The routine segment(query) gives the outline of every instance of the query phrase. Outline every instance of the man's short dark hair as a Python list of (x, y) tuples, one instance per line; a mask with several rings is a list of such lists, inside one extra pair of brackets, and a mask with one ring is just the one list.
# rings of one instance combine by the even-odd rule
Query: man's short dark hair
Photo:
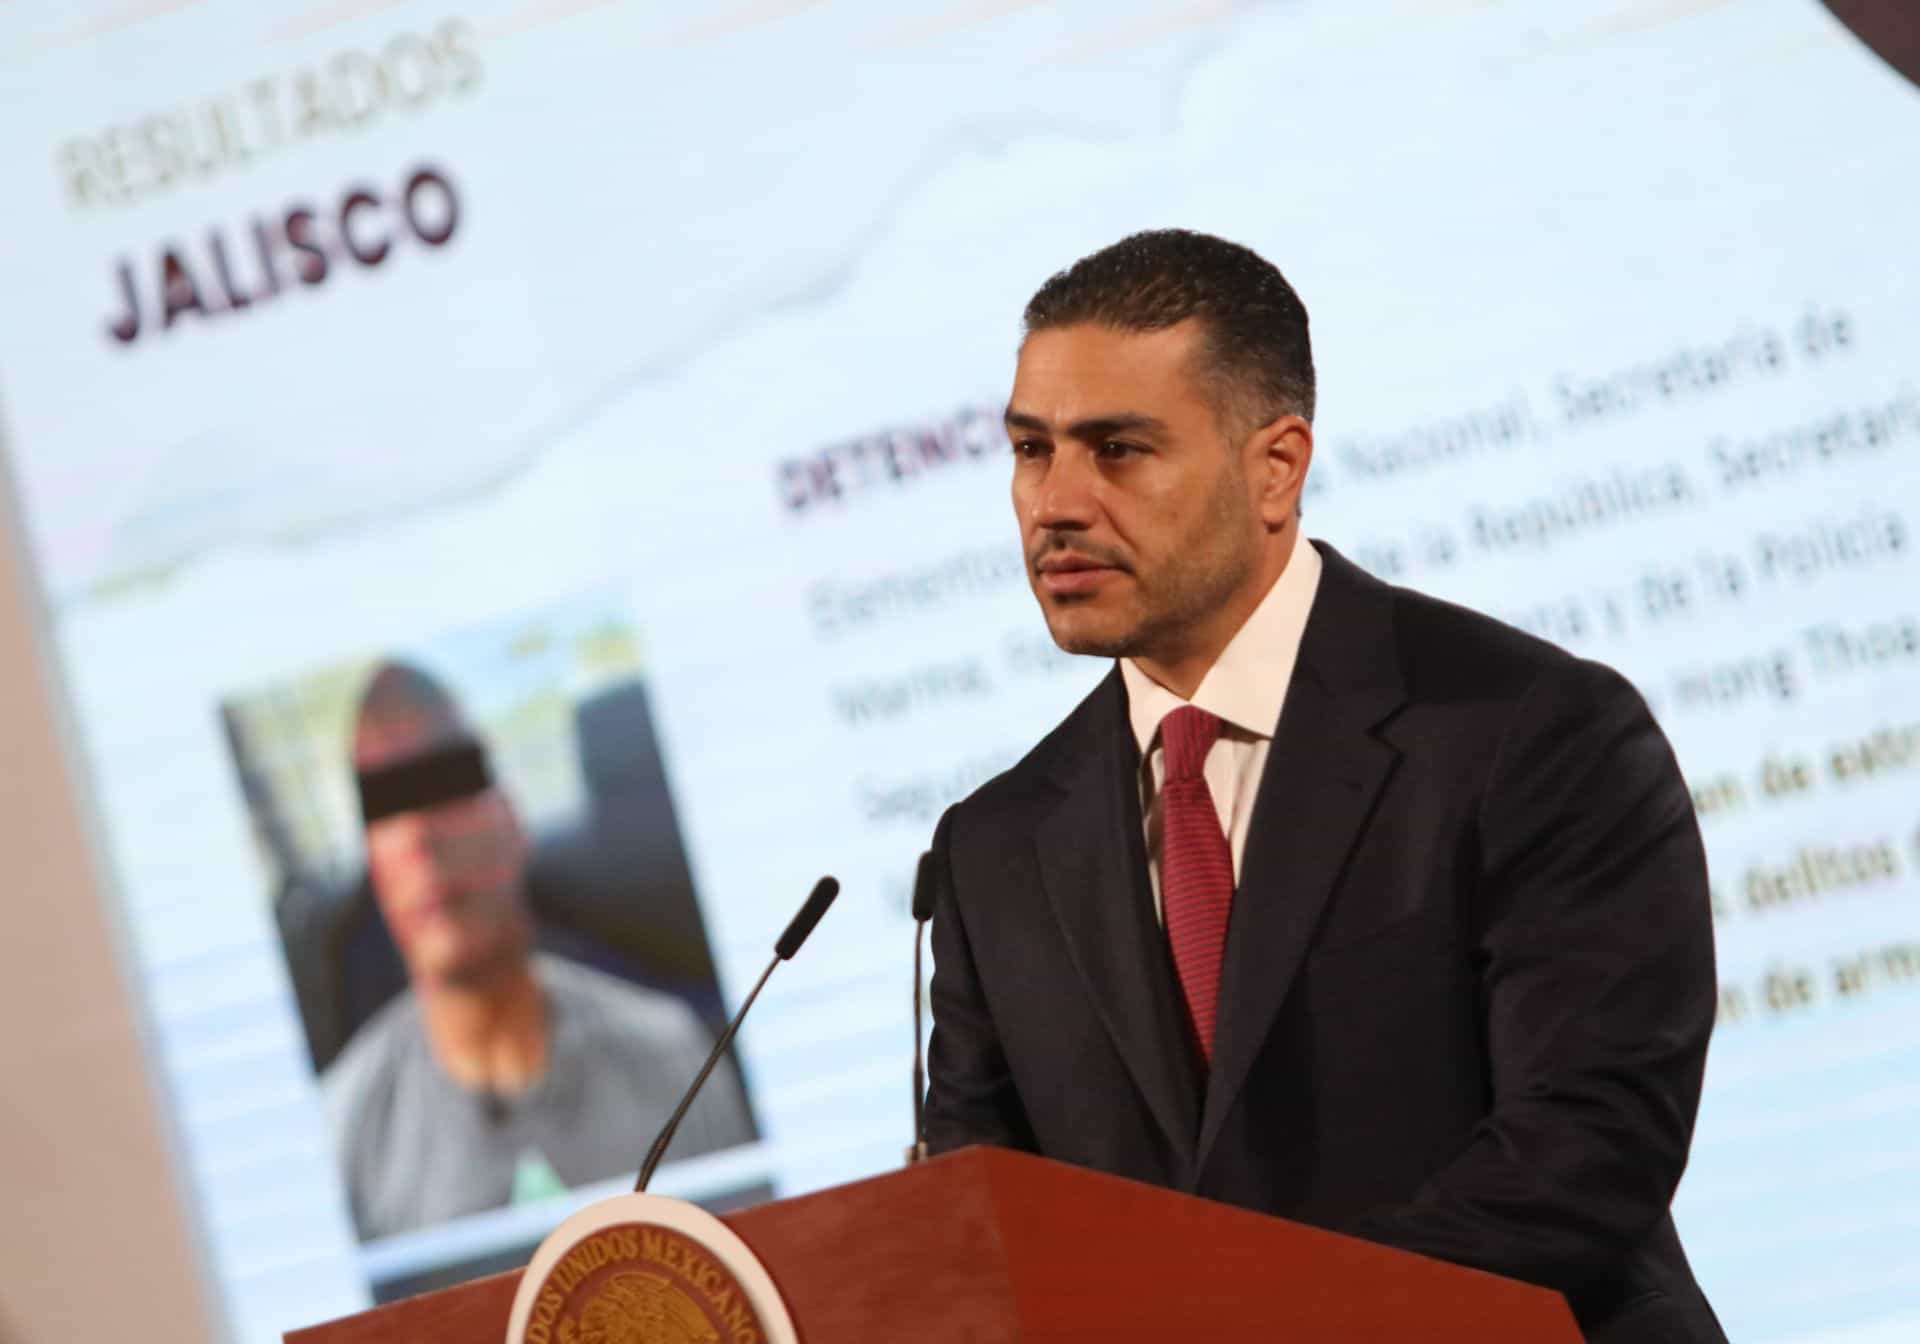
[(380, 725), (398, 722), (426, 728), (430, 737), (451, 737), (466, 734), (464, 715), (450, 692), (435, 677), (415, 665), (401, 661), (386, 661), (377, 666), (364, 686), (355, 712), (354, 729), (357, 734)]
[(1315, 384), (1306, 308), (1279, 270), (1252, 250), (1217, 237), (1186, 230), (1168, 229), (1136, 233), (1086, 257), (1048, 279), (1028, 302), (1023, 316), (1026, 333), (1088, 322), (1127, 331), (1154, 331), (1197, 317), (1206, 332), (1206, 369), (1222, 421), (1236, 429), (1251, 429), (1284, 414), (1314, 416)]

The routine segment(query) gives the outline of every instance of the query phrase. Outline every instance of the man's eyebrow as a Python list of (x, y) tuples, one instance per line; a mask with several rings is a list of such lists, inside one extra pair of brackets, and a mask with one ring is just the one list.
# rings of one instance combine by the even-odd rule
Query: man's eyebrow
[[(1157, 417), (1139, 412), (1117, 412), (1109, 414), (1085, 418), (1068, 425), (1064, 432), (1067, 437), (1084, 441), (1100, 440), (1117, 434), (1146, 432), (1151, 433), (1167, 431), (1167, 424)], [(1007, 428), (1040, 433), (1052, 433), (1052, 426), (1043, 418), (1008, 407), (1003, 420)]]

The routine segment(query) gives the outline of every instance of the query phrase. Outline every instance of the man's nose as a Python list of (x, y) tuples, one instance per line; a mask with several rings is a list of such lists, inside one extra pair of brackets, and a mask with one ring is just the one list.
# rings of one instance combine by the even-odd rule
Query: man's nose
[(1097, 513), (1096, 492), (1099, 479), (1090, 455), (1076, 448), (1060, 448), (1053, 453), (1032, 500), (1029, 523), (1043, 529), (1084, 530), (1092, 526)]
[(410, 858), (419, 858), (429, 854), (432, 847), (432, 832), (427, 818), (421, 811), (411, 811), (388, 818), (382, 824), (382, 845), (388, 852)]

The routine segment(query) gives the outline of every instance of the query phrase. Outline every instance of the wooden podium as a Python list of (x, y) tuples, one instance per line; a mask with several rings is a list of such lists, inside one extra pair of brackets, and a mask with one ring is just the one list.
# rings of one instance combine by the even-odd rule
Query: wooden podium
[[(1582, 1337), (1559, 1294), (1332, 1233), (1031, 1156), (973, 1147), (876, 1178), (731, 1214), (722, 1219), (757, 1253), (785, 1298), (804, 1344), (1026, 1344), (1203, 1340), (1580, 1344)], [(511, 1271), (285, 1335), (286, 1344), (493, 1344), (503, 1339), (520, 1271)]]

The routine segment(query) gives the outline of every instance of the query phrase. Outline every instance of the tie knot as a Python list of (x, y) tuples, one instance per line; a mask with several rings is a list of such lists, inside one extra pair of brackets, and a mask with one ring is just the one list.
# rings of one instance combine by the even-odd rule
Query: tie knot
[(1222, 719), (1192, 705), (1186, 705), (1167, 714), (1159, 725), (1167, 783), (1196, 779), (1202, 777), (1206, 756), (1223, 729)]

